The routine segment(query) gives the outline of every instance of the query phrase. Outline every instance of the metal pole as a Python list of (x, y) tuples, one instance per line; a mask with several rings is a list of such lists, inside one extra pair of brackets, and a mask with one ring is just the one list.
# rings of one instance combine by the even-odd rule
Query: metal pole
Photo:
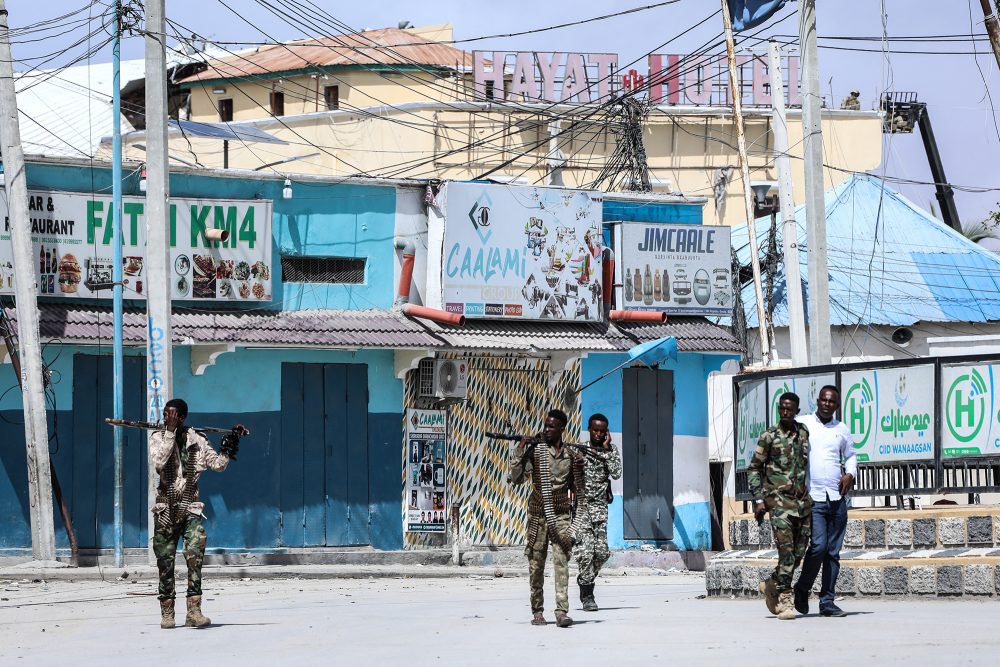
[[(123, 400), (123, 328), (122, 203), (122, 153), (120, 115), (120, 38), (121, 18), (117, 2), (115, 8), (115, 29), (113, 39), (113, 134), (112, 176), (113, 276), (113, 415), (115, 419), (124, 419)], [(116, 567), (123, 566), (123, 457), (124, 435), (122, 427), (116, 425), (113, 430), (114, 488), (114, 562)]]
[(804, 151), (805, 198), (807, 235), (809, 300), (808, 304), (809, 324), (810, 361), (812, 365), (822, 365), (831, 363), (831, 342), (826, 228), (823, 171), (823, 155), (821, 101), (819, 82), (815, 0), (800, 0), (800, 23), (802, 118)]
[(789, 321), (790, 349), (793, 365), (799, 367), (809, 364), (797, 239), (798, 233), (794, 207), (793, 186), (790, 167), (788, 135), (784, 96), (784, 86), (781, 65), (781, 56), (777, 42), (772, 40), (769, 44), (769, 71), (770, 75), (775, 161), (779, 184), (779, 191)]
[[(146, 353), (147, 421), (161, 422), (163, 406), (172, 395), (172, 343), (170, 282), (169, 207), (169, 168), (167, 144), (167, 92), (165, 42), (165, 0), (146, 1), (145, 68), (146, 76), (145, 99), (146, 114), (147, 162), (146, 218), (147, 230), (146, 264), (147, 268), (147, 338)], [(147, 494), (150, 507), (155, 501), (157, 474), (150, 461), (147, 478), (148, 482)], [(151, 546), (154, 529), (153, 515), (147, 512), (147, 551), (150, 564), (156, 563)]]
[(758, 240), (756, 234), (754, 211), (742, 110), (742, 92), (737, 72), (734, 41), (731, 19), (727, 0), (722, 0), (722, 10), (729, 68), (730, 89), (733, 100), (734, 120), (737, 132), (739, 159), (743, 183), (744, 199), (751, 256), (751, 264), (757, 313), (762, 362), (767, 367), (771, 362), (771, 347), (766, 325), (763, 292), (761, 285), (761, 275)]
[(22, 397), (24, 413), (29, 512), (32, 537), (32, 556), (37, 561), (54, 561), (56, 556), (48, 437), (39, 331), (39, 319), (37, 301), (37, 284), (34, 278), (36, 263), (32, 242), (25, 168), (20, 136), (9, 37), (8, 14), (4, 0), (0, 0), (0, 134), (4, 167), (14, 269), (14, 281), (21, 366)]
[(990, 0), (980, 0), (985, 18), (985, 23), (994, 54), (999, 67), (1000, 65), (1000, 23), (990, 4)]

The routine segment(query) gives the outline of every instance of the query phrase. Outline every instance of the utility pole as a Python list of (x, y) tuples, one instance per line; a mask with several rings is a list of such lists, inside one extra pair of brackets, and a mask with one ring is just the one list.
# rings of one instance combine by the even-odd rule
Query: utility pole
[(831, 363), (831, 339), (829, 305), (829, 292), (823, 168), (822, 122), (818, 64), (818, 55), (815, 0), (800, 0), (801, 92), (804, 154), (805, 198), (807, 233), (809, 301), (808, 305), (809, 323), (810, 362), (814, 365), (822, 365)]
[[(120, 48), (121, 22), (120, 5), (116, 1), (114, 17), (113, 54), (113, 152), (112, 156), (113, 296), (113, 413), (114, 419), (124, 419), (123, 319), (122, 196), (122, 165), (120, 87)], [(124, 472), (124, 437), (123, 426), (113, 426), (114, 491), (113, 501), (114, 517), (114, 562), (116, 567), (124, 566), (123, 541), (124, 537), (123, 514)]]
[[(774, 138), (775, 163), (778, 176), (780, 205), (789, 321), (790, 348), (793, 365), (799, 367), (808, 365), (808, 354), (797, 239), (798, 233), (794, 207), (793, 186), (788, 152), (789, 146), (780, 50), (776, 41), (770, 40), (769, 45), (769, 70), (773, 119), (772, 130)], [(797, 84), (793, 80), (790, 85)]]
[[(165, 46), (165, 0), (150, 0), (145, 3), (146, 10), (145, 57), (146, 85), (145, 92), (147, 153), (147, 180), (146, 203), (147, 241), (146, 254), (148, 287), (147, 298), (147, 344), (146, 348), (147, 370), (147, 421), (162, 422), (164, 404), (172, 395), (172, 340), (169, 268), (170, 254), (168, 227), (169, 163), (167, 144), (167, 92)], [(151, 507), (155, 500), (157, 473), (150, 461), (147, 478), (148, 482), (147, 495)], [(147, 549), (150, 563), (156, 562), (152, 550), (152, 539), (155, 526), (152, 514), (147, 512)]]
[(999, 67), (1000, 65), (1000, 24), (989, 0), (980, 0), (985, 18), (985, 23), (994, 54)]
[(772, 352), (766, 322), (759, 256), (759, 249), (754, 216), (754, 211), (742, 110), (742, 91), (737, 72), (732, 24), (727, 0), (722, 0), (722, 11), (728, 59), (730, 86), (733, 102), (734, 120), (737, 132), (739, 159), (743, 184), (745, 211), (746, 212), (751, 258), (751, 266), (755, 295), (762, 363), (766, 366), (770, 365)]
[(32, 242), (25, 167), (19, 131), (17, 103), (13, 77), (8, 17), (5, 1), (0, 0), (0, 129), (13, 254), (15, 291), (21, 366), (22, 397), (24, 409), (25, 439), (28, 474), (28, 496), (33, 558), (39, 561), (55, 561), (54, 521), (50, 472), (49, 443), (44, 393), (43, 370), (39, 340), (39, 319), (37, 303), (37, 286), (34, 279), (36, 265)]

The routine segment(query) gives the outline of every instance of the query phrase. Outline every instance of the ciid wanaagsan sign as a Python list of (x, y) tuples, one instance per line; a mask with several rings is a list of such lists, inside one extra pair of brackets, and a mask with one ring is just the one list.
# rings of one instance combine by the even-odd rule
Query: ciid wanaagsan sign
[[(473, 51), (474, 99), (519, 102), (548, 102), (601, 103), (624, 91), (634, 91), (656, 105), (730, 106), (732, 102), (726, 54), (688, 56), (677, 54), (650, 54), (645, 64), (634, 63), (619, 67), (619, 55), (610, 53)], [(740, 75), (743, 102), (750, 105), (769, 106), (771, 102), (769, 77), (766, 57), (740, 54), (736, 59)], [(784, 69), (788, 82), (787, 105), (800, 105), (798, 56), (787, 56)]]

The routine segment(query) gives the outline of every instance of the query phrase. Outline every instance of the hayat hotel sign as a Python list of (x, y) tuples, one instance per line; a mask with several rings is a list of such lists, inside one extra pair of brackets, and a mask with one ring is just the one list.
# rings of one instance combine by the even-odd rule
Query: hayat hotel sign
[[(623, 91), (634, 91), (647, 97), (653, 105), (731, 105), (728, 64), (725, 54), (686, 56), (675, 54), (650, 54), (644, 67), (636, 62), (619, 68), (619, 55), (603, 53), (475, 51), (473, 55), (474, 67), (474, 98), (478, 100), (494, 99), (502, 101), (600, 103)], [(737, 55), (744, 103), (765, 106), (771, 103), (766, 59), (758, 56)], [(800, 105), (798, 56), (787, 56), (784, 69), (788, 82), (787, 105)]]
[[(267, 301), (271, 299), (271, 203), (263, 200), (212, 200), (171, 198), (169, 209), (170, 264), (168, 268), (173, 300)], [(29, 191), (29, 212), (33, 250), (32, 275), (38, 295), (67, 298), (111, 298), (113, 269), (113, 219), (111, 198), (80, 193)], [(124, 299), (145, 299), (147, 292), (145, 198), (123, 197), (122, 210)], [(0, 295), (13, 294), (13, 257), (6, 199), (0, 201), (4, 224), (0, 237)], [(227, 241), (211, 241), (206, 236), (206, 230), (214, 228), (228, 231)]]
[(428, 305), (474, 318), (597, 321), (603, 319), (603, 301), (601, 284), (602, 240), (602, 198), (597, 192), (536, 187), (515, 187), (477, 183), (448, 182), (436, 196), (437, 206), (430, 208), (428, 266), (440, 266), (440, 274), (429, 274)]

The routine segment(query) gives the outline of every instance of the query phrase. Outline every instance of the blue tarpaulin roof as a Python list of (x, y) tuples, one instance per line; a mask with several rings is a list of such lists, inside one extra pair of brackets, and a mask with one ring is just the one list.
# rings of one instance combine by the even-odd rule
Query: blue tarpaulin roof
[[(874, 175), (856, 175), (825, 194), (831, 325), (853, 326), (860, 324), (903, 326), (920, 322), (979, 322), (1000, 320), (1000, 257), (962, 236), (891, 189)], [(805, 207), (796, 208), (800, 267), (804, 299), (809, 302)], [(774, 326), (788, 326), (786, 279), (782, 263), (775, 280)], [(732, 229), (732, 243), (742, 265), (749, 265), (750, 254), (746, 225)], [(748, 326), (757, 326), (753, 285), (748, 283), (742, 291)], [(762, 254), (766, 251), (770, 218), (758, 219), (756, 229)], [(781, 225), (778, 221), (778, 248), (781, 253)]]

